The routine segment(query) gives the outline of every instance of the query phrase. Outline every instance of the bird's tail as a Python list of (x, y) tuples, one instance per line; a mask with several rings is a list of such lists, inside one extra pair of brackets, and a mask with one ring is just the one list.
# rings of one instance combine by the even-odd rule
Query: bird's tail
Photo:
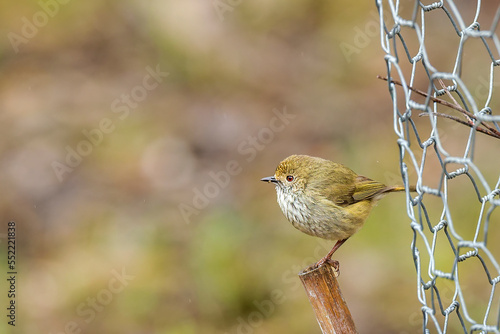
[[(394, 187), (389, 187), (383, 192), (398, 192), (405, 191), (405, 187), (403, 186), (392, 186)], [(416, 186), (412, 185), (410, 185), (409, 188), (410, 192), (416, 192)]]

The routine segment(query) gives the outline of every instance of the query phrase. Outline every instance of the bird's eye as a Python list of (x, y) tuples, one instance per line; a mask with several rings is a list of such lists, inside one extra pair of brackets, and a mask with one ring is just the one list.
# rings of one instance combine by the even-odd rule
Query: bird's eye
[(290, 175), (288, 175), (287, 177), (286, 175), (286, 179), (288, 182), (292, 182), (294, 180), (294, 176)]

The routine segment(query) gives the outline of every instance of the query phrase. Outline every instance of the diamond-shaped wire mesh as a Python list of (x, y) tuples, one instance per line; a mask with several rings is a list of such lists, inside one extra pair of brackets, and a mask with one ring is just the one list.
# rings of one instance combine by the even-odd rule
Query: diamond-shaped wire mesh
[(422, 332), (427, 333), (500, 333), (500, 292), (497, 285), (500, 280), (500, 212), (497, 208), (500, 204), (500, 94), (495, 76), (500, 70), (500, 42), (498, 36), (500, 9), (499, 1), (444, 1), (426, 4), (419, 1), (376, 0), (380, 18), (381, 45), (385, 53), (388, 89), (393, 102), (394, 128), (399, 146), (401, 173), (407, 189), (410, 184), (417, 184), (417, 193), (407, 193), (407, 208), (413, 239), (411, 245), (417, 280), (417, 297), (422, 306)]

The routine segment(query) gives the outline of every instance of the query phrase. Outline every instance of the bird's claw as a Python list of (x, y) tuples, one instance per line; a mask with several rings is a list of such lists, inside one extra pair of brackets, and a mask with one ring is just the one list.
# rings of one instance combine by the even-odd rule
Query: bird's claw
[(324, 265), (325, 263), (329, 265), (333, 268), (335, 277), (338, 277), (340, 274), (340, 264), (337, 260), (333, 260), (330, 258), (323, 258), (314, 265), (314, 268), (318, 268)]

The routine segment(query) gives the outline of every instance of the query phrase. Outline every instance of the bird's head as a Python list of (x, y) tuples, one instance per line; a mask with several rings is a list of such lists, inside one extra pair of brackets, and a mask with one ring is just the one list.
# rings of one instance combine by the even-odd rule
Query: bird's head
[(284, 191), (290, 193), (296, 193), (301, 192), (306, 188), (313, 166), (311, 159), (311, 157), (303, 155), (292, 155), (280, 162), (275, 171), (274, 176), (266, 177), (260, 180), (265, 182), (274, 183), (276, 187), (277, 191)]

